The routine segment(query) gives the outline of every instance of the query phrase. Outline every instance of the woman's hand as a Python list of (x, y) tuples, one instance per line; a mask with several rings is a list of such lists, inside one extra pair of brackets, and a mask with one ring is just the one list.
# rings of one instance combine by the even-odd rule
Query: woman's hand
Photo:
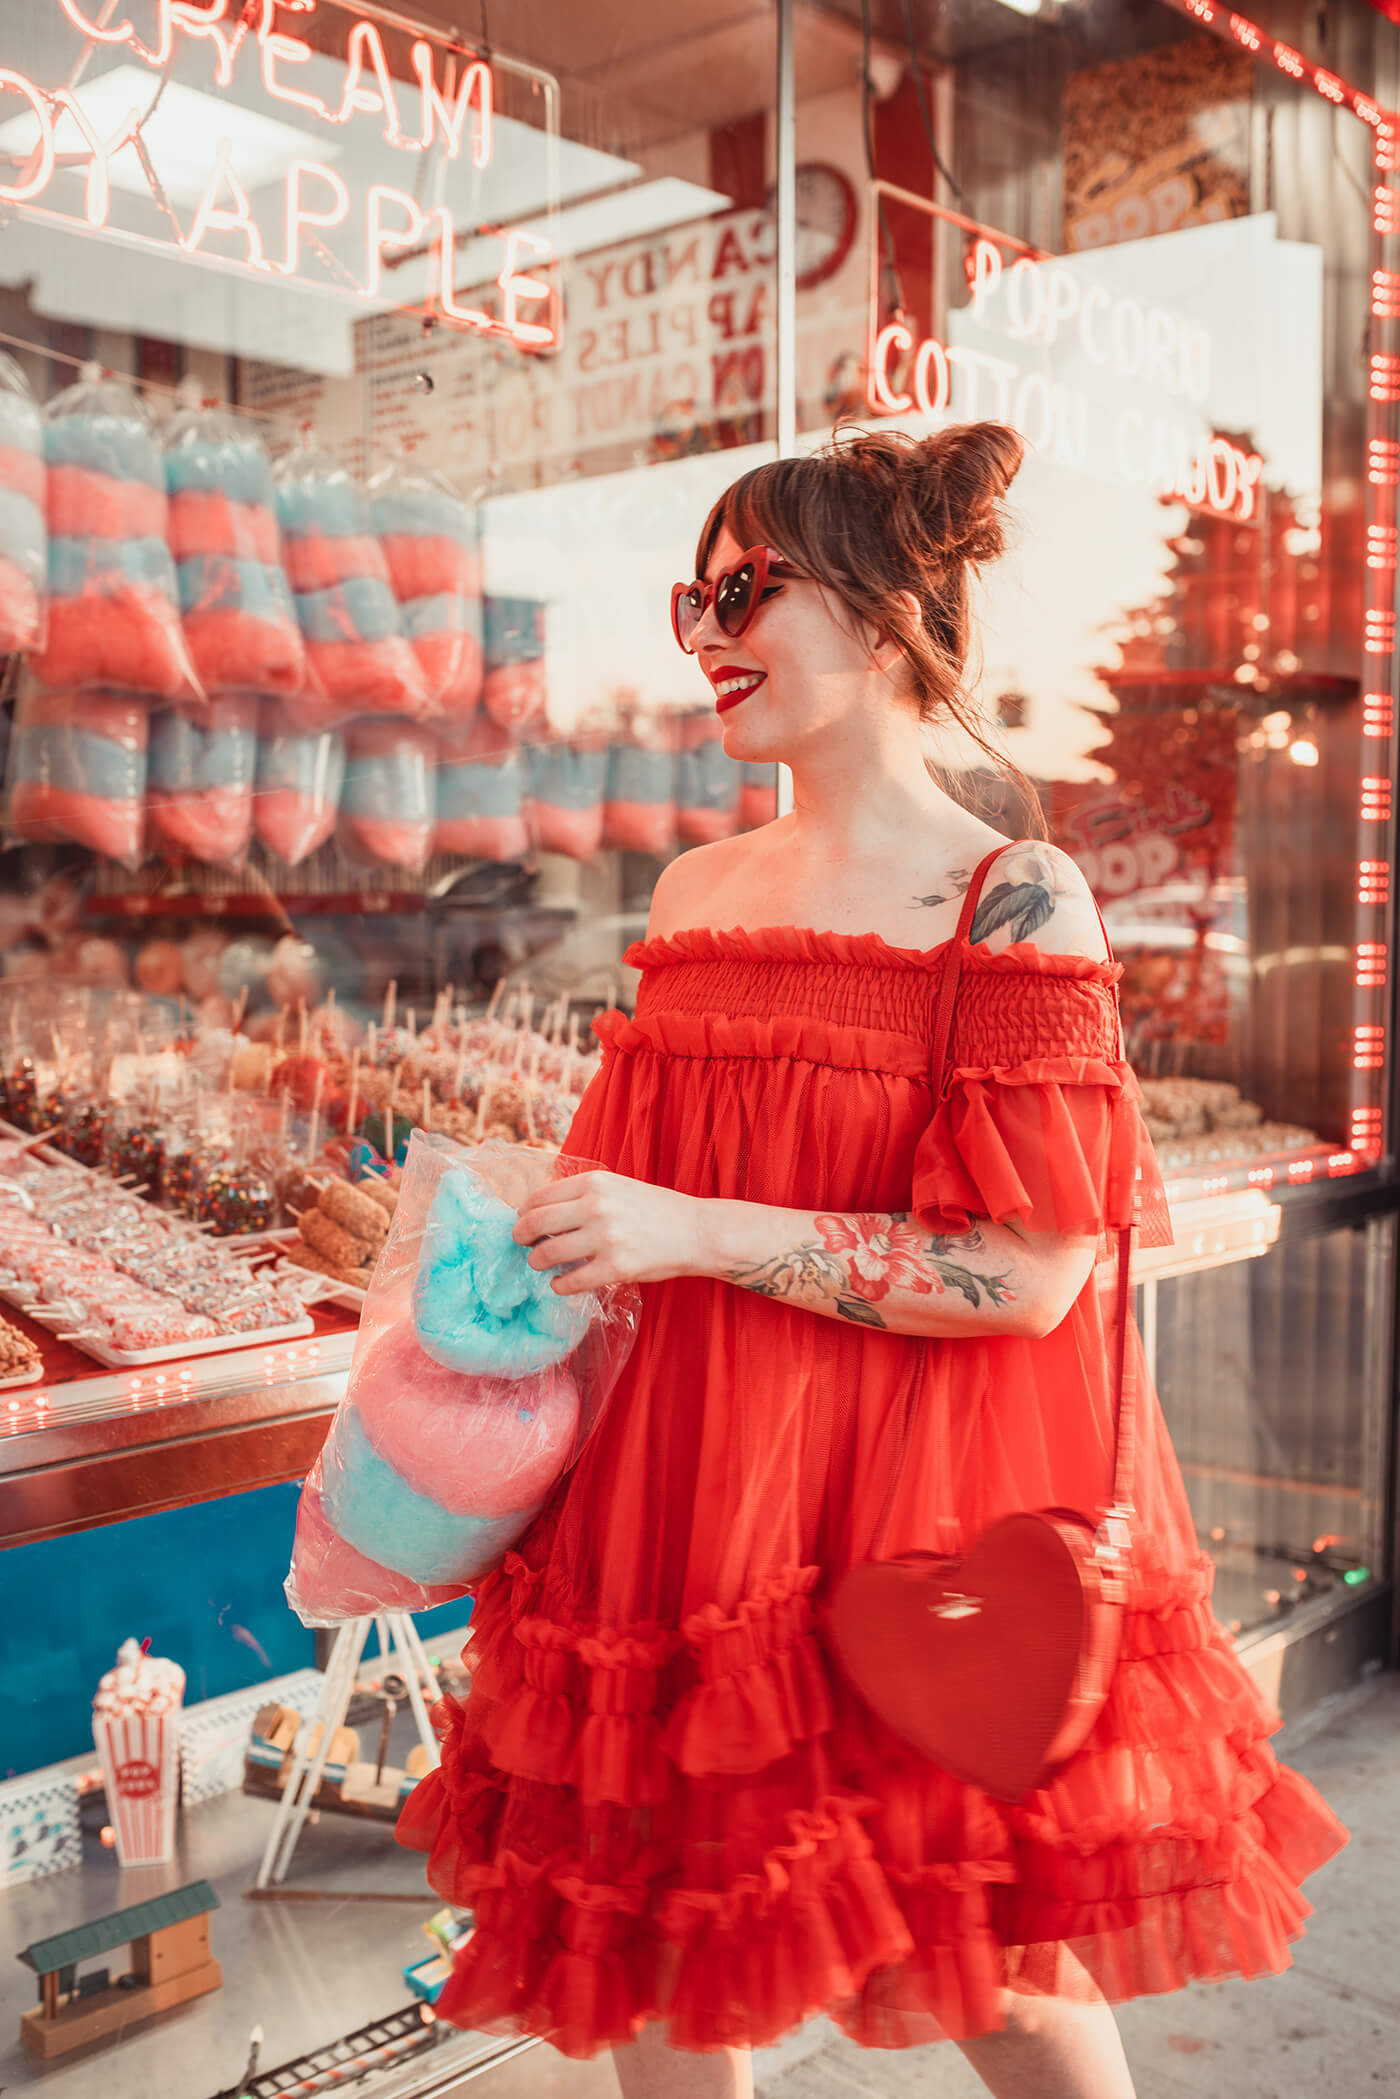
[(552, 1282), (557, 1294), (577, 1294), (611, 1284), (656, 1281), (701, 1272), (701, 1199), (608, 1172), (591, 1170), (538, 1188), (521, 1206), (513, 1235), (517, 1243), (531, 1247), (530, 1265), (539, 1270), (584, 1264)]

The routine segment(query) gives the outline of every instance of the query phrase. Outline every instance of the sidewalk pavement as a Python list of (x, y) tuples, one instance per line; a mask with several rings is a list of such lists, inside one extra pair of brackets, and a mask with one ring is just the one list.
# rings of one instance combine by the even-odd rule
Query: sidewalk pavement
[[(1381, 2099), (1400, 2094), (1400, 1674), (1386, 1674), (1275, 1740), (1279, 1755), (1311, 1779), (1352, 1833), (1351, 1844), (1306, 1884), (1316, 1913), (1295, 1949), (1295, 1966), (1281, 1977), (1206, 1985), (1120, 2007), (1119, 2020), (1139, 2099)], [(952, 2045), (891, 2053), (859, 2050), (820, 2020), (755, 2060), (758, 2099), (986, 2099), (986, 2090)]]

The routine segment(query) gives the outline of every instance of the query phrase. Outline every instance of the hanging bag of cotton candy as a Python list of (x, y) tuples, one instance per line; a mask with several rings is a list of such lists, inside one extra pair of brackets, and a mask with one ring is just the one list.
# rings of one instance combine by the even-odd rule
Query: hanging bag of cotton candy
[(20, 366), (9, 356), (0, 352), (0, 655), (37, 648), (41, 640), (47, 567), (47, 537), (42, 418)]
[(380, 471), (369, 483), (372, 526), (382, 547), (406, 636), (421, 672), (432, 712), (464, 720), (479, 706), (483, 678), (481, 556), (475, 508), (460, 497), (444, 477), (399, 458)]
[(74, 692), (99, 687), (143, 695), (154, 702), (200, 704), (205, 697), (181, 625), (176, 569), (168, 538), (168, 510), (164, 463), (145, 405), (131, 386), (89, 368), (80, 382), (51, 401), (44, 413), (45, 496), (48, 533), (48, 593), (44, 643), (32, 660), (39, 682), (51, 691)]
[(160, 710), (151, 720), (147, 793), (151, 844), (159, 849), (210, 864), (240, 864), (246, 856), (252, 833), (254, 776), (257, 752), (258, 696), (252, 693), (224, 693), (210, 699), (202, 717), (180, 709)]
[(184, 630), (200, 680), (209, 694), (250, 691), (294, 695), (307, 681), (305, 651), (282, 555), (270, 458), (257, 432), (245, 419), (215, 408), (193, 408), (178, 413), (165, 433), (164, 462), (169, 504), (169, 538), (175, 562)]
[(307, 655), (308, 680), (292, 703), (307, 728), (333, 727), (356, 714), (390, 715), (422, 719), (433, 712), (421, 668), (405, 636), (383, 549), (373, 529), (368, 496), (345, 468), (315, 446), (302, 445), (279, 460), (273, 472), (284, 558)]
[(333, 729), (305, 731), (279, 702), (265, 699), (261, 710), (254, 791), (254, 828), (261, 843), (291, 867), (297, 865), (335, 834), (346, 770), (345, 738)]
[(420, 1609), (458, 1597), (495, 1567), (519, 1540), (595, 1432), (632, 1347), (641, 1301), (634, 1285), (561, 1296), (512, 1237), (520, 1203), (540, 1184), (597, 1168), (544, 1149), (494, 1142), (471, 1148), (414, 1131), (394, 1212), (364, 1305), (346, 1396), (302, 1493), (287, 1596), (304, 1624), (325, 1626), (380, 1608)]
[(68, 842), (80, 844), (133, 870), (143, 858), (150, 711), (140, 696), (97, 688), (76, 692), (49, 692), (27, 676), (19, 695), (9, 749), (7, 814), (10, 834), (20, 842)]

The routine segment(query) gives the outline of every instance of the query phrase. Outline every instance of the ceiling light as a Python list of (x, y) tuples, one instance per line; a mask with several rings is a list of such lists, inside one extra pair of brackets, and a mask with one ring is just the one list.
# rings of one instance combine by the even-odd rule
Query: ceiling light
[(1029, 17), (1038, 14), (1043, 0), (1002, 0), (1002, 4), (1010, 8), (1021, 15)]
[[(215, 96), (168, 79), (163, 84), (143, 66), (122, 64), (95, 78), (83, 80), (73, 92), (93, 132), (104, 141), (117, 135), (132, 113), (147, 111), (160, 89), (158, 105), (141, 126), (141, 136), (165, 194), (174, 206), (195, 207), (206, 193), (218, 140), (229, 140), (232, 163), (245, 189), (250, 192), (282, 179), (295, 160), (331, 161), (340, 156), (339, 142), (317, 133), (315, 138), (285, 122), (253, 111), (230, 97)], [(107, 168), (113, 188), (146, 195), (150, 185), (133, 144), (112, 155)], [(26, 155), (38, 141), (38, 119), (27, 109), (0, 124), (0, 148), (18, 156)], [(64, 108), (54, 115), (54, 142), (58, 156), (75, 155), (84, 163), (92, 149), (72, 111)]]

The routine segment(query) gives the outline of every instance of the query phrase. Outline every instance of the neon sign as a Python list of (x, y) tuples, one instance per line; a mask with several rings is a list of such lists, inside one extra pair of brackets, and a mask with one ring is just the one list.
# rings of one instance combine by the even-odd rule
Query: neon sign
[[(385, 266), (425, 251), (431, 259), (423, 312), (455, 328), (508, 338), (523, 348), (541, 350), (558, 342), (554, 288), (538, 273), (553, 260), (549, 241), (527, 228), (495, 228), (501, 247), (492, 311), (458, 301), (453, 264), (462, 237), (448, 204), (423, 205), (408, 184), (375, 182), (356, 197), (337, 169), (311, 156), (294, 160), (281, 179), (280, 240), (255, 213), (233, 139), (211, 133), (207, 179), (194, 213), (183, 224), (163, 194), (140, 135), (143, 118), (135, 110), (105, 139), (82, 105), (82, 85), (49, 88), (12, 68), (0, 68), (0, 109), (20, 101), (38, 126), (31, 150), (0, 164), (0, 200), (36, 216), (74, 222), (50, 194), (57, 175), (86, 158), (82, 224), (93, 231), (108, 228), (112, 204), (111, 159), (136, 143), (163, 217), (160, 236), (119, 231), (127, 242), (170, 250), (264, 280), (305, 276), (311, 256), (330, 264), (336, 286), (382, 302)], [(303, 70), (322, 52), (287, 24), (309, 30), (320, 0), (156, 0), (154, 42), (144, 42), (121, 9), (92, 0), (57, 0), (58, 7), (87, 43), (123, 48), (155, 72), (166, 72), (183, 46), (207, 49), (219, 89), (256, 68), (261, 92), (321, 126), (373, 125), (384, 145), (415, 158), (435, 148), (447, 163), (463, 162), (480, 172), (493, 158), (493, 67), (474, 53), (417, 36), (410, 47), (411, 81), (394, 74), (379, 26), (365, 15), (348, 17), (343, 48), (344, 81), (335, 107), (313, 91)], [(55, 127), (66, 113), (83, 140), (84, 154), (59, 153)], [(320, 235), (344, 227), (352, 229), (349, 266), (326, 249)]]

